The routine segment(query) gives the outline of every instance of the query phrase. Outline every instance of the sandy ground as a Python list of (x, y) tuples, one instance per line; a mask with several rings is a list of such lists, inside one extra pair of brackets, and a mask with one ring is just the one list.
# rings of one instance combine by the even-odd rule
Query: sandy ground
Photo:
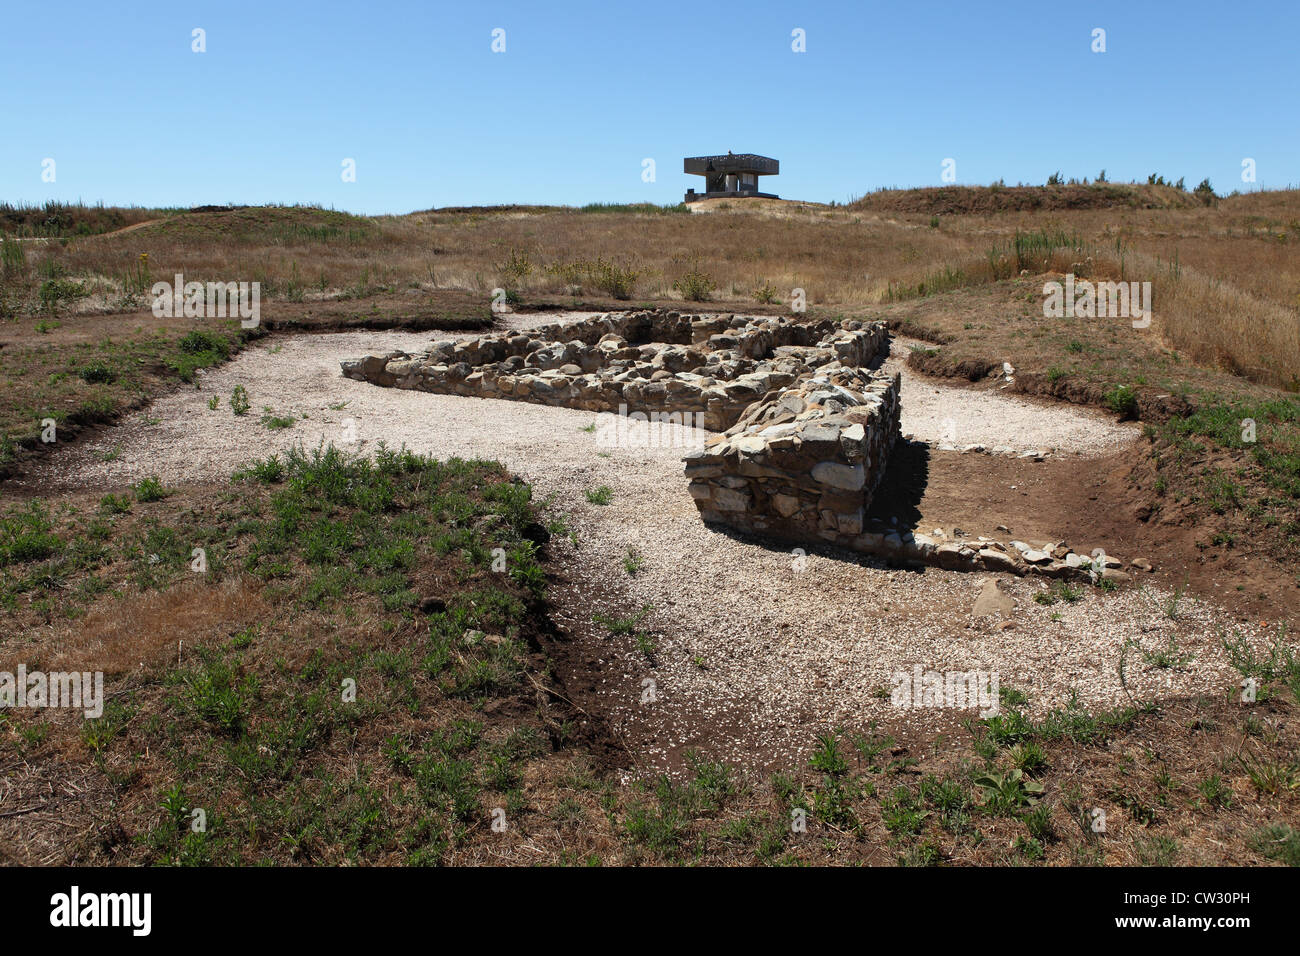
[[(975, 600), (990, 575), (895, 569), (834, 552), (804, 555), (712, 530), (703, 524), (685, 488), (678, 447), (598, 447), (592, 412), (381, 388), (341, 377), (339, 360), (394, 349), (416, 352), (433, 339), (429, 334), (367, 332), (294, 336), (247, 352), (189, 388), (159, 400), (141, 415), (60, 456), (40, 483), (115, 487), (154, 473), (167, 482), (226, 479), (239, 464), (299, 441), (310, 447), (322, 440), (369, 452), (381, 441), (431, 455), (494, 458), (534, 484), (537, 496), (569, 516), (575, 540), (554, 539), (553, 552), (571, 576), (600, 583), (601, 611), (621, 615), (649, 606), (643, 625), (657, 644), (653, 664), (630, 640), (605, 637), (590, 626), (596, 593), (581, 588), (562, 603), (560, 618), (584, 643), (580, 655), (599, 675), (593, 693), (632, 747), (643, 771), (669, 766), (690, 746), (744, 766), (771, 767), (805, 755), (815, 732), (834, 726), (860, 730), (871, 723), (921, 733), (973, 715), (974, 711), (900, 710), (888, 698), (896, 671), (996, 671), (1000, 682), (1031, 694), (1035, 711), (1063, 703), (1075, 692), (1086, 705), (1116, 705), (1129, 699), (1117, 676), (1122, 646), (1131, 639), (1153, 652), (1170, 641), (1195, 658), (1183, 670), (1158, 669), (1130, 651), (1127, 692), (1139, 699), (1223, 690), (1233, 683), (1218, 636), (1235, 628), (1260, 642), (1264, 636), (1209, 605), (1184, 597), (1170, 617), (1172, 596), (1149, 584), (1110, 594), (1090, 589), (1077, 603), (1037, 604), (1032, 598), (1045, 582), (1000, 578), (1016, 605), (1009, 621), (971, 617)], [(1003, 395), (916, 381), (904, 370), (903, 429), (924, 440), (937, 440), (954, 420), (963, 442), (1066, 449), (1071, 454), (1099, 453), (1133, 437), (1131, 430), (1076, 407), (1035, 405)], [(265, 407), (301, 419), (287, 431), (269, 431), (259, 423)], [(253, 408), (244, 418), (232, 415), (227, 401), (236, 383), (247, 388)], [(602, 484), (614, 489), (612, 505), (592, 506), (583, 493)], [(681, 447), (702, 437), (692, 430), (667, 426)], [(630, 547), (644, 563), (634, 577), (622, 568)], [(555, 316), (529, 316), (528, 325), (554, 320)]]

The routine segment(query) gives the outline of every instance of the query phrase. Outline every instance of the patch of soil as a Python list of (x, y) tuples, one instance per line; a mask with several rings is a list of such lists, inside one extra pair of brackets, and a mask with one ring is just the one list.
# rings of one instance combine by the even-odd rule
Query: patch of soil
[(953, 340), (953, 336), (943, 332), (929, 325), (919, 323), (909, 318), (888, 317), (881, 319), (890, 331), (906, 338), (910, 338), (938, 345), (947, 344)]
[[(59, 442), (46, 444), (33, 437), (14, 440), (12, 458), (0, 464), (0, 485), (21, 475), (28, 469), (39, 470), (44, 464), (45, 456), (53, 454), (79, 440), (83, 440), (117, 424), (124, 416), (144, 408), (152, 402), (154, 395), (136, 395), (113, 413), (84, 408), (72, 411), (58, 429)], [(6, 487), (5, 491), (20, 497), (28, 497), (35, 489)], [(161, 388), (156, 394), (162, 394), (166, 389)]]
[(911, 369), (940, 377), (955, 378), (963, 378), (973, 383), (985, 378), (996, 368), (1001, 368), (1001, 363), (986, 359), (966, 359), (954, 362), (946, 360), (946, 356), (922, 350), (913, 350), (908, 356), (908, 365)]
[(1098, 546), (1126, 561), (1144, 557), (1156, 567), (1152, 574), (1126, 566), (1136, 581), (1155, 579), (1171, 590), (1183, 586), (1252, 621), (1294, 620), (1300, 608), (1300, 584), (1293, 571), (1279, 564), (1266, 547), (1251, 548), (1248, 543), (1229, 549), (1212, 545), (1216, 524), (1191, 507), (1167, 507), (1152, 515), (1154, 468), (1148, 455), (1149, 443), (1143, 439), (1132, 449), (1097, 459), (1049, 458), (1042, 461), (969, 453), (933, 451), (915, 442), (896, 445), (884, 483), (873, 498), (870, 516), (885, 519), (897, 515), (902, 526), (925, 534), (942, 527), (949, 536), (959, 527), (968, 539), (982, 535), (1005, 542), (1016, 538), (1032, 544), (1061, 541), (1083, 554)]

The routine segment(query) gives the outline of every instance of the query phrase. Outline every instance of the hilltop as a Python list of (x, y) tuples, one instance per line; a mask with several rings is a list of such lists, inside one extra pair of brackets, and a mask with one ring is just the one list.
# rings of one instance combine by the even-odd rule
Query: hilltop
[(1106, 183), (1031, 186), (1027, 185), (953, 186), (879, 190), (847, 204), (851, 210), (932, 215), (956, 215), (1013, 212), (1125, 208), (1136, 209), (1182, 209), (1195, 208), (1206, 204), (1201, 197), (1170, 185)]

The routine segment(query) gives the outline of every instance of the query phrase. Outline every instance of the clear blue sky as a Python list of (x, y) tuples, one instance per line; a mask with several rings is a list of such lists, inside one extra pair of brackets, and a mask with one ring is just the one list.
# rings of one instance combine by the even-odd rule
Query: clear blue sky
[[(697, 179), (681, 172), (681, 157), (732, 150), (778, 157), (783, 173), (763, 185), (787, 198), (842, 201), (882, 186), (938, 185), (943, 158), (954, 158), (959, 183), (1043, 182), (1051, 173), (1128, 180), (1156, 172), (1194, 185), (1207, 175), (1219, 191), (1300, 185), (1300, 5), (1293, 0), (1150, 2), (779, 2), (433, 2), (429, 0), (153, 2), (10, 2), (0, 20), (0, 200), (34, 202), (50, 199), (145, 205), (312, 202), (363, 213), (402, 212), (444, 205), (507, 203), (676, 202)], [(1244, 157), (1257, 160), (1257, 184), (1240, 182)], [(656, 159), (657, 182), (642, 182), (642, 159)], [(1092, 53), (1092, 30), (1106, 29), (1106, 53)], [(206, 53), (191, 52), (194, 27), (206, 30)], [(506, 30), (506, 52), (491, 52), (493, 28)], [(343, 159), (356, 159), (356, 183), (341, 181)], [(806, 30), (806, 53), (791, 52), (794, 28)], [(40, 179), (45, 158), (55, 159), (55, 183)]]

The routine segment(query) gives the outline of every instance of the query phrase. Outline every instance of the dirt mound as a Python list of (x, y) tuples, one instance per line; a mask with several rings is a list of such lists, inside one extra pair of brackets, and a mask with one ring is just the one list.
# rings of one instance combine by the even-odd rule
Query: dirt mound
[(494, 205), (436, 207), (424, 210), (418, 210), (407, 215), (414, 217), (432, 215), (494, 215), (523, 213), (528, 214), (537, 214), (560, 211), (564, 207), (534, 204), (498, 204)]
[(1191, 193), (1173, 187), (1149, 185), (1096, 183), (1088, 185), (1032, 186), (954, 186), (878, 191), (849, 204), (849, 209), (904, 214), (953, 215), (1007, 212), (1069, 210), (1123, 207), (1152, 209), (1191, 208), (1201, 204)]
[[(1115, 407), (1115, 390), (1096, 383), (1083, 381), (1069, 376), (1058, 378), (1045, 374), (1021, 371), (1016, 374), (1011, 392), (1048, 398), (1080, 405), (1089, 405), (1114, 411), (1126, 420), (1164, 421), (1174, 417), (1184, 417), (1195, 411), (1195, 405), (1187, 396), (1162, 393), (1158, 388), (1147, 386), (1133, 387), (1131, 403), (1124, 407)], [(907, 357), (907, 367), (938, 379), (964, 379), (973, 383), (982, 381), (1001, 369), (1003, 363), (991, 359), (969, 358), (954, 360), (940, 352), (922, 349), (912, 350)]]
[(374, 219), (312, 206), (200, 206), (191, 210), (143, 225), (138, 233), (155, 240), (180, 240), (187, 241), (214, 240), (246, 242), (260, 241), (280, 245), (300, 243), (357, 242), (373, 238), (377, 231)]

